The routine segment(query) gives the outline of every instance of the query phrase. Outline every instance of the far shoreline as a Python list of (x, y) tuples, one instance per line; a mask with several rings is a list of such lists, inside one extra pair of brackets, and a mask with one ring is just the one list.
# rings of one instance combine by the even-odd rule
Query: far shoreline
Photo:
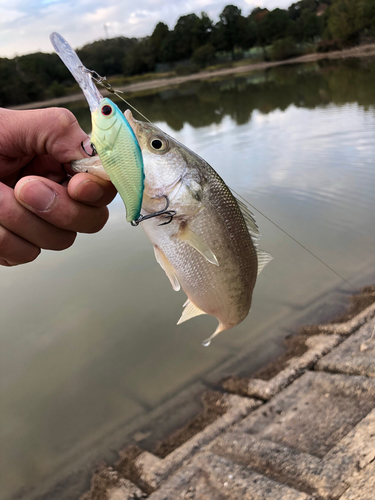
[[(348, 49), (323, 53), (313, 53), (293, 58), (280, 61), (268, 62), (263, 62), (228, 68), (224, 68), (211, 71), (205, 70), (189, 75), (179, 76), (149, 80), (116, 87), (116, 89), (124, 93), (132, 93), (178, 85), (191, 81), (205, 80), (217, 77), (247, 73), (279, 66), (308, 63), (323, 60), (335, 60), (353, 57), (358, 58), (375, 56), (375, 43), (371, 44), (361, 45)], [(83, 94), (80, 92), (72, 95), (9, 107), (8, 109), (17, 110), (23, 110), (47, 107), (60, 106), (64, 104), (84, 100)], [(106, 90), (101, 93), (105, 96), (112, 95)]]

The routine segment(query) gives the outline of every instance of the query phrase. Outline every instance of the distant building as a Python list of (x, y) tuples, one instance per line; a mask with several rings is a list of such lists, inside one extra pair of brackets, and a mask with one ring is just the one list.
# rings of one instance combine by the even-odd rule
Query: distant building
[(325, 12), (328, 7), (328, 5), (324, 3), (322, 3), (318, 8), (316, 13), (318, 17), (322, 16)]

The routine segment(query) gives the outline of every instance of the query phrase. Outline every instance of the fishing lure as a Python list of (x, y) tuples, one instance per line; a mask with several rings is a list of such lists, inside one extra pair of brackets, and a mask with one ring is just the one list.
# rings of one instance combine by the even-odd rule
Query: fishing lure
[(131, 127), (122, 112), (114, 102), (100, 94), (93, 80), (93, 72), (85, 67), (75, 52), (66, 40), (59, 34), (55, 32), (50, 35), (51, 42), (56, 52), (73, 76), (83, 92), (90, 108), (92, 121), (92, 133), (91, 138), (93, 150), (93, 154), (97, 153), (103, 166), (111, 181), (118, 191), (125, 205), (127, 221), (135, 224), (143, 219), (140, 215), (144, 188), (144, 168), (141, 150), (136, 137)]

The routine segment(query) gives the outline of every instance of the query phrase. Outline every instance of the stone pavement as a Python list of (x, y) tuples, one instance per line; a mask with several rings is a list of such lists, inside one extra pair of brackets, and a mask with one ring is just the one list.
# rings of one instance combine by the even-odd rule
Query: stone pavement
[(150, 500), (319, 500), (375, 500), (375, 303), (346, 323), (319, 326), (306, 342), (307, 350), (302, 356), (289, 360), (286, 367), (270, 380), (252, 379), (238, 379), (236, 383), (224, 382), (216, 403), (225, 407), (226, 411), (213, 422), (163, 458), (142, 450), (126, 450), (120, 454), (120, 459), (113, 467), (102, 466), (93, 474), (91, 490), (82, 496), (80, 500), (125, 500), (146, 498)]

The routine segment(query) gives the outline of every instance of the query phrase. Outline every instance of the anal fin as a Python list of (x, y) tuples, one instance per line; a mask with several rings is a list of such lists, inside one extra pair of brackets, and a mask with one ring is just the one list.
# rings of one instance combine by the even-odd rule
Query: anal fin
[(154, 246), (154, 251), (156, 260), (165, 272), (167, 276), (171, 283), (172, 287), (175, 291), (179, 291), (180, 289), (180, 284), (175, 271), (173, 267), (170, 263), (167, 258), (161, 250), (156, 246)]
[(176, 325), (178, 325), (192, 318), (206, 313), (200, 309), (196, 306), (188, 299), (185, 303), (184, 305), (184, 309), (180, 318)]
[(190, 229), (186, 226), (180, 230), (178, 236), (181, 240), (186, 242), (196, 250), (209, 262), (217, 266), (220, 266), (215, 255), (208, 245), (195, 233)]

